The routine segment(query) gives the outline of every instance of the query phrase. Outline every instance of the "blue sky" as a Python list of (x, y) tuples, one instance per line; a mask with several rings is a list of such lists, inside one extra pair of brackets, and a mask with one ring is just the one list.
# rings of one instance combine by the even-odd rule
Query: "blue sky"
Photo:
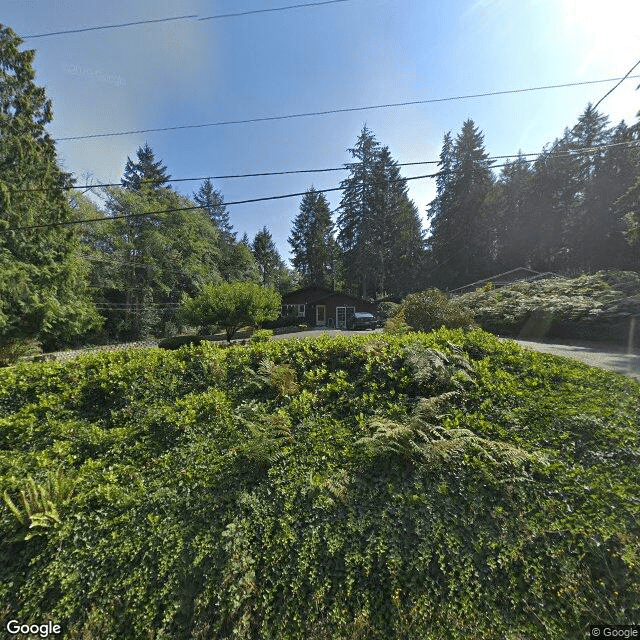
[[(451, 96), (623, 76), (640, 57), (640, 3), (616, 0), (583, 0), (350, 0), (341, 3), (216, 20), (188, 20), (26, 40), (25, 46), (37, 49), (36, 77), (54, 103), (54, 120), (49, 129), (54, 138), (105, 132), (203, 123)], [(464, 120), (471, 117), (483, 131), (487, 150), (494, 155), (536, 152), (572, 126), (589, 101), (596, 102), (614, 83), (270, 122), (59, 142), (57, 151), (66, 168), (83, 182), (83, 174), (91, 173), (95, 182), (118, 182), (128, 157), (147, 141), (174, 178), (342, 166), (364, 122), (400, 163), (437, 159), (445, 131), (458, 132)], [(308, 0), (150, 0), (95, 2), (53, 2), (42, 0), (4, 0), (0, 21), (23, 36), (51, 31), (191, 14), (202, 16), (299, 4)], [(264, 224), (270, 229), (283, 258), (290, 258), (287, 238), (301, 199), (231, 206), (231, 221), (238, 232), (253, 236)], [(343, 173), (218, 180), (216, 185), (230, 201), (339, 185)], [(624, 82), (600, 107), (613, 121), (635, 122), (640, 103), (639, 79)], [(423, 215), (434, 194), (434, 180), (410, 181), (410, 193)], [(406, 177), (434, 171), (430, 165), (406, 168)], [(198, 183), (177, 183), (174, 188), (189, 195)], [(328, 194), (332, 207), (337, 207), (340, 194)]]

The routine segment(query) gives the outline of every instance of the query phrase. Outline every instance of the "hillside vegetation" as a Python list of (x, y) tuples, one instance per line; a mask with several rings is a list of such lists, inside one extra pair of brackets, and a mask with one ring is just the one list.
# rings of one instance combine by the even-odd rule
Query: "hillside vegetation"
[[(482, 328), (503, 335), (520, 335), (524, 337), (554, 337), (625, 342), (628, 338), (630, 316), (640, 314), (640, 274), (633, 272), (602, 271), (592, 275), (582, 275), (574, 278), (560, 277), (530, 282), (521, 282), (495, 289), (490, 284), (473, 292), (455, 298), (456, 302), (469, 310)], [(636, 342), (640, 337), (640, 322), (635, 333)]]
[(65, 638), (298, 639), (579, 638), (595, 620), (627, 622), (640, 619), (639, 525), (640, 447), (638, 432), (639, 383), (565, 359), (525, 351), (484, 332), (442, 329), (430, 334), (289, 340), (223, 349), (208, 343), (171, 352), (155, 349), (97, 354), (68, 363), (21, 364), (0, 371), (0, 489), (7, 494), (0, 518), (0, 609), (4, 619), (53, 620), (62, 625)]

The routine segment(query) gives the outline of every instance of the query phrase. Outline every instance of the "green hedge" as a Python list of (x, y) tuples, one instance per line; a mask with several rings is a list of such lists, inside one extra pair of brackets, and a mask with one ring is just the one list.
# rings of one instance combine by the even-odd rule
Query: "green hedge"
[(173, 350), (178, 349), (186, 345), (192, 345), (196, 346), (200, 344), (204, 341), (210, 341), (210, 338), (201, 335), (197, 335), (184, 335), (167, 337), (158, 342), (158, 347), (164, 349)]
[[(640, 314), (640, 275), (633, 272), (599, 272), (593, 275), (585, 275), (573, 278), (552, 278), (529, 283), (519, 283), (495, 289), (489, 286), (458, 297), (457, 301), (471, 311), (477, 323), (486, 330), (499, 334), (535, 338), (546, 337), (609, 341), (624, 343), (628, 338), (631, 317)], [(640, 322), (636, 322), (635, 344), (640, 344)]]
[(629, 622), (640, 619), (640, 530), (637, 519), (640, 460), (637, 414), (640, 386), (636, 381), (560, 358), (526, 351), (481, 331), (443, 330), (431, 333), (286, 340), (222, 349), (207, 342), (173, 351), (151, 349), (86, 355), (70, 363), (20, 364), (0, 370), (0, 488), (15, 507), (0, 509), (0, 608), (7, 619), (61, 623), (65, 638), (181, 638), (304, 639), (551, 638), (583, 637), (594, 620)]
[[(219, 335), (198, 335), (194, 334), (190, 335), (174, 336), (162, 339), (158, 343), (158, 347), (169, 350), (175, 350), (187, 345), (197, 346), (205, 342), (210, 342), (219, 343), (226, 342), (226, 336), (221, 334)], [(234, 336), (234, 341), (243, 340), (252, 337), (252, 332), (248, 331), (237, 331)]]

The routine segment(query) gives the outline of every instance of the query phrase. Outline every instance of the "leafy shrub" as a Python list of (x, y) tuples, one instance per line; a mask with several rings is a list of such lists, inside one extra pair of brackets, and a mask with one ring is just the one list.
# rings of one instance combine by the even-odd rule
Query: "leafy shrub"
[(273, 330), (267, 329), (262, 329), (260, 330), (256, 330), (253, 334), (251, 338), (251, 343), (261, 343), (268, 342), (269, 340), (274, 334)]
[(398, 313), (400, 309), (400, 304), (394, 302), (388, 301), (384, 301), (379, 304), (378, 307), (379, 312), (382, 319), (386, 320), (392, 317)]
[(387, 319), (384, 326), (385, 332), (399, 336), (405, 335), (411, 331), (412, 331), (412, 327), (409, 326), (406, 321), (404, 311), (400, 309), (397, 313)]
[[(485, 332), (442, 329), (429, 333), (273, 341), (221, 349), (207, 341), (175, 351), (148, 349), (86, 355), (70, 363), (22, 363), (0, 370), (0, 492), (6, 492), (25, 524), (8, 506), (0, 511), (0, 607), (11, 619), (56, 619), (70, 638), (237, 638), (241, 640), (391, 638), (562, 638), (583, 636), (594, 619), (634, 620), (640, 617), (640, 535), (636, 518), (640, 468), (637, 421), (640, 386), (636, 381), (565, 359), (524, 350)], [(32, 514), (48, 518), (39, 535), (30, 539), (19, 492), (24, 491)], [(73, 492), (59, 496), (47, 483), (61, 466), (73, 481)], [(60, 518), (42, 499), (45, 488)]]
[[(593, 275), (584, 275), (573, 278), (554, 278), (527, 283), (523, 282), (492, 290), (486, 288), (462, 295), (458, 299), (473, 315), (482, 328), (503, 335), (519, 335), (523, 337), (550, 337), (616, 341), (623, 342), (628, 338), (630, 316), (640, 313), (640, 275), (632, 272), (600, 272)], [(640, 339), (640, 325), (634, 338)]]
[(280, 328), (297, 326), (300, 319), (297, 314), (291, 314), (286, 316), (264, 321), (261, 326), (268, 329), (278, 329)]
[(456, 328), (471, 328), (474, 324), (472, 315), (458, 303), (449, 299), (446, 294), (436, 288), (408, 295), (397, 308), (392, 309), (393, 314), (388, 321), (388, 330), (397, 333), (402, 333), (407, 330), (407, 326), (416, 331), (428, 332), (441, 327)]

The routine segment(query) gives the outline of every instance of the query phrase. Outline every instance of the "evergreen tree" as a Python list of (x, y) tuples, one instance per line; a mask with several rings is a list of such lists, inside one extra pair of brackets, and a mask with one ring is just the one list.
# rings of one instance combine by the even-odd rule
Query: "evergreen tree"
[(132, 161), (128, 156), (124, 172), (124, 176), (121, 181), (121, 185), (125, 188), (134, 191), (139, 191), (145, 187), (150, 189), (169, 188), (164, 186), (171, 176), (166, 174), (167, 167), (163, 165), (161, 161), (156, 161), (154, 152), (146, 142), (145, 145), (137, 150), (137, 162)]
[(436, 185), (437, 193), (436, 197), (430, 204), (428, 210), (428, 216), (431, 226), (442, 226), (444, 223), (444, 217), (448, 211), (446, 201), (451, 195), (451, 186), (453, 178), (454, 161), (453, 148), (453, 142), (450, 131), (444, 135), (442, 148), (439, 159), (438, 165), (438, 173), (436, 177)]
[(375, 277), (371, 268), (373, 248), (373, 221), (375, 214), (375, 186), (373, 180), (374, 169), (380, 150), (380, 144), (365, 124), (354, 147), (348, 150), (356, 162), (346, 165), (350, 175), (341, 182), (342, 195), (337, 223), (339, 230), (337, 240), (342, 252), (346, 280), (352, 290), (366, 298), (375, 288)]
[(372, 175), (374, 208), (371, 224), (372, 231), (370, 260), (369, 264), (377, 295), (396, 294), (405, 294), (410, 292), (418, 277), (422, 262), (423, 244), (423, 232), (418, 212), (413, 202), (409, 201), (407, 183), (401, 176), (399, 165), (392, 157), (388, 147), (384, 146), (379, 151)]
[(245, 233), (241, 241), (231, 245), (228, 252), (223, 253), (219, 267), (222, 276), (228, 282), (240, 281), (261, 282), (261, 276), (260, 270), (249, 245), (248, 235)]
[(295, 270), (301, 275), (303, 286), (319, 286), (326, 287), (331, 285), (335, 287), (337, 278), (336, 263), (338, 248), (333, 235), (333, 224), (328, 202), (324, 195), (311, 187), (303, 196), (300, 206), (300, 210), (293, 223), (293, 227), (288, 241), (292, 249), (292, 263)]
[[(612, 211), (616, 219), (613, 236), (618, 241), (620, 236), (615, 232), (620, 232), (628, 244), (625, 248), (617, 246), (613, 255), (621, 256), (623, 268), (638, 270), (640, 262), (640, 153), (635, 149), (613, 149), (609, 151), (617, 156), (610, 163), (612, 172), (617, 172), (621, 179), (622, 193), (613, 204)], [(640, 113), (638, 123), (632, 127), (627, 127), (622, 122), (614, 135), (614, 141), (623, 140), (640, 140)]]
[(436, 281), (440, 286), (460, 286), (492, 272), (495, 267), (495, 262), (491, 254), (491, 240), (489, 227), (486, 223), (484, 204), (494, 182), (484, 144), (484, 137), (471, 119), (465, 121), (452, 149), (446, 135), (440, 162), (452, 172), (449, 181), (443, 173), (442, 192), (433, 204), (431, 226), (432, 235), (431, 241), (433, 256), (437, 266)]
[(393, 238), (390, 262), (392, 266), (387, 281), (387, 293), (402, 297), (420, 289), (423, 281), (423, 273), (427, 263), (426, 245), (422, 223), (417, 206), (407, 198), (401, 202), (397, 215), (395, 227), (396, 232)]
[(566, 138), (556, 140), (550, 149), (544, 149), (533, 164), (533, 172), (531, 186), (530, 213), (533, 225), (533, 233), (530, 237), (531, 268), (540, 271), (549, 271), (560, 272), (568, 267), (569, 249), (565, 232), (567, 218), (575, 202), (575, 189), (571, 179), (574, 174), (573, 158), (567, 156), (568, 146)]
[(520, 267), (531, 268), (532, 252), (532, 240), (536, 235), (535, 222), (531, 214), (531, 189), (533, 174), (529, 164), (521, 154), (515, 160), (506, 162), (493, 192), (486, 204), (485, 211), (493, 212), (487, 216), (495, 242), (495, 257), (498, 270), (505, 271)]
[(229, 214), (225, 205), (222, 193), (214, 188), (211, 181), (208, 177), (201, 185), (198, 191), (194, 193), (194, 201), (206, 210), (210, 218), (220, 232), (222, 240), (229, 246), (236, 240), (236, 235), (230, 222)]
[(284, 263), (276, 247), (271, 234), (265, 225), (255, 236), (251, 246), (254, 257), (260, 270), (262, 285), (277, 288), (280, 274), (285, 267)]
[(591, 270), (602, 266), (601, 258), (608, 262), (612, 257), (602, 255), (600, 248), (611, 224), (610, 207), (614, 194), (608, 193), (613, 186), (608, 170), (606, 159), (607, 149), (599, 149), (584, 154), (585, 149), (610, 143), (611, 139), (608, 117), (599, 113), (589, 104), (571, 131), (569, 149), (578, 152), (574, 161), (571, 179), (575, 193), (573, 206), (566, 220), (564, 232), (569, 253), (568, 262), (570, 267)]
[[(108, 258), (105, 263), (97, 262), (94, 280), (99, 302), (124, 306), (106, 313), (108, 333), (124, 339), (139, 339), (151, 334), (160, 335), (169, 330), (168, 324), (173, 322), (174, 311), (166, 305), (178, 305), (182, 293), (196, 294), (204, 284), (217, 284), (222, 280), (219, 271), (219, 233), (204, 210), (181, 211), (177, 210), (166, 213), (117, 219), (108, 223), (108, 229), (101, 231), (93, 250)], [(194, 204), (171, 189), (146, 189), (136, 191), (120, 188), (111, 188), (107, 192), (107, 216), (127, 215), (167, 209), (180, 209)]]
[[(57, 163), (55, 144), (44, 129), (52, 120), (51, 102), (46, 98), (44, 89), (34, 84), (35, 74), (32, 66), (35, 55), (35, 50), (20, 51), (22, 40), (10, 29), (0, 24), (0, 346), (21, 339), (39, 339), (47, 349), (71, 341), (100, 323), (100, 319), (88, 296), (85, 264), (78, 256), (78, 234), (71, 226), (54, 226), (24, 231), (7, 231), (8, 228), (70, 221), (74, 215), (63, 190), (73, 183), (69, 175), (62, 172)], [(42, 191), (27, 191), (36, 188)]]
[(365, 297), (406, 292), (417, 283), (424, 257), (424, 243), (421, 221), (415, 205), (409, 200), (406, 182), (401, 176), (398, 164), (392, 157), (388, 147), (382, 147), (365, 125), (354, 148), (349, 150), (357, 162), (348, 166), (350, 174), (342, 183), (343, 194), (339, 208), (338, 227), (338, 242), (343, 253), (345, 276), (353, 291)]

